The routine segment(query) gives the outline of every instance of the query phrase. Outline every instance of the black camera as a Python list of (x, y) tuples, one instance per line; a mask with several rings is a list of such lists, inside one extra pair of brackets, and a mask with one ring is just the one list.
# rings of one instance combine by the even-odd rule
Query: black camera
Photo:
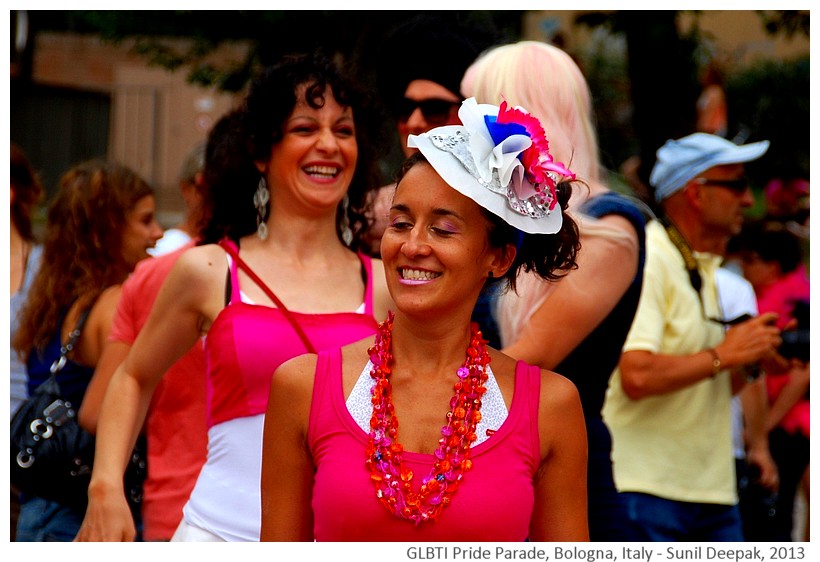
[(809, 344), (810, 340), (809, 320), (810, 312), (809, 302), (805, 300), (799, 300), (794, 303), (794, 307), (792, 315), (797, 320), (797, 325), (794, 329), (784, 330), (781, 334), (782, 343), (778, 349), (779, 354), (785, 358), (790, 359), (797, 359), (803, 362), (809, 362), (810, 352)]

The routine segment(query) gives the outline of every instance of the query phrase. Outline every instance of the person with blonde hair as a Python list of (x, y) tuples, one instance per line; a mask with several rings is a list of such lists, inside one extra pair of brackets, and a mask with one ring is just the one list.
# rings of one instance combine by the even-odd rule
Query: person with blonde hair
[(523, 41), (496, 47), (482, 54), (465, 73), (461, 90), (481, 103), (498, 103), (504, 100), (511, 105), (525, 107), (542, 122), (550, 141), (550, 150), (558, 161), (568, 163), (585, 186), (575, 187), (568, 208), (580, 226), (581, 242), (577, 268), (558, 282), (543, 280), (534, 275), (522, 274), (516, 290), (497, 295), (494, 308), (504, 352), (511, 356), (564, 375), (575, 383), (581, 395), (589, 443), (588, 488), (590, 538), (594, 541), (628, 540), (627, 530), (622, 526), (623, 510), (612, 478), (610, 435), (601, 418), (605, 393), (635, 312), (642, 285), (645, 216), (635, 200), (611, 190), (605, 185), (605, 172), (600, 163), (589, 88), (579, 67), (567, 53), (552, 45), (536, 41)]

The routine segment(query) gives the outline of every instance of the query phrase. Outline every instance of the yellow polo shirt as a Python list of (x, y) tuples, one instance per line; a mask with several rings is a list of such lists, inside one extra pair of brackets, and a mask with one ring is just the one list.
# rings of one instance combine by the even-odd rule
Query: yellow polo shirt
[[(619, 491), (643, 492), (671, 500), (732, 505), (737, 501), (731, 427), (731, 383), (728, 371), (680, 390), (636, 400), (628, 399), (621, 386), (620, 370), (616, 369), (610, 381), (603, 413), (604, 421), (612, 433), (614, 480)], [(643, 350), (661, 354), (678, 355), (693, 354), (720, 343), (724, 336), (723, 326), (705, 317), (722, 318), (714, 275), (722, 259), (712, 254), (695, 253), (703, 283), (702, 292), (703, 304), (691, 284), (682, 257), (659, 222), (651, 220), (646, 229), (647, 258), (645, 263), (643, 288), (637, 312), (623, 351)]]

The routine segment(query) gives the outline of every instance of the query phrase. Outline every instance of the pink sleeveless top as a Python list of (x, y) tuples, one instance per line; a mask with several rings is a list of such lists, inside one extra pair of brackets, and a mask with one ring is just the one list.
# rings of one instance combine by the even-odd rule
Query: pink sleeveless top
[[(209, 407), (208, 427), (236, 418), (264, 413), (268, 400), (271, 377), (278, 366), (292, 358), (308, 352), (305, 346), (281, 309), (242, 302), (236, 260), (232, 260), (230, 269), (231, 297), (229, 304), (219, 313), (208, 332), (204, 345), (208, 376), (207, 391)], [(364, 300), (365, 307), (364, 314), (354, 312), (313, 314), (291, 312), (291, 316), (296, 320), (317, 351), (342, 346), (375, 334), (377, 323), (373, 316), (373, 298), (372, 265), (369, 257), (359, 254), (367, 279)]]
[[(417, 525), (393, 515), (378, 501), (365, 464), (365, 452), (368, 436), (356, 423), (347, 409), (343, 393), (340, 349), (319, 353), (308, 430), (308, 441), (316, 468), (313, 486), (312, 505), (314, 516), (314, 536), (317, 541), (470, 541), (493, 542), (523, 541), (527, 538), (534, 501), (533, 479), (540, 463), (540, 449), (537, 423), (540, 382), (540, 369), (519, 361), (516, 367), (514, 394), (508, 417), (493, 437), (472, 448), (473, 469), (465, 475), (449, 506), (442, 510), (437, 521)], [(428, 473), (434, 459), (432, 454), (404, 452), (404, 462), (419, 479)]]

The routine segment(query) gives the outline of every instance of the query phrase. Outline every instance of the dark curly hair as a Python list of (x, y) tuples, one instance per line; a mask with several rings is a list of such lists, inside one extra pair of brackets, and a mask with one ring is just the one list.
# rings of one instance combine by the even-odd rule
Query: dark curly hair
[[(241, 109), (236, 109), (222, 116), (210, 130), (206, 144), (203, 177), (205, 185), (200, 244), (209, 244), (216, 243), (226, 236), (235, 240), (244, 235), (253, 232), (256, 227), (256, 211), (252, 201), (252, 191), (259, 182), (260, 174), (250, 154), (243, 125), (243, 113)], [(237, 196), (235, 190), (242, 194)]]
[[(492, 248), (505, 248), (509, 243), (517, 247), (516, 256), (512, 265), (502, 277), (487, 279), (488, 285), (505, 281), (508, 289), (515, 290), (518, 274), (521, 269), (528, 272), (533, 272), (546, 281), (556, 281), (577, 267), (576, 257), (581, 245), (578, 225), (566, 211), (571, 193), (572, 182), (567, 181), (557, 184), (558, 202), (563, 214), (562, 226), (556, 234), (533, 234), (525, 233), (510, 225), (498, 216), (483, 208), (482, 212), (489, 222), (488, 242)], [(406, 160), (397, 174), (397, 183), (401, 180), (411, 168), (420, 163), (430, 163), (421, 152), (417, 152)]]
[(225, 236), (235, 240), (256, 231), (256, 210), (252, 202), (261, 174), (253, 163), (268, 160), (274, 145), (281, 141), (283, 134), (283, 125), (296, 106), (299, 87), (306, 85), (303, 101), (313, 108), (321, 108), (325, 102), (325, 92), (329, 88), (338, 104), (352, 108), (358, 148), (358, 158), (355, 172), (347, 194), (349, 202), (346, 210), (341, 203), (337, 214), (337, 230), (340, 236), (344, 212), (354, 235), (352, 248), (357, 249), (367, 224), (364, 212), (367, 192), (378, 187), (379, 179), (377, 146), (385, 144), (377, 142), (381, 135), (378, 119), (371, 97), (358, 87), (342, 68), (321, 53), (286, 55), (276, 64), (266, 69), (252, 83), (248, 94), (240, 110), (241, 116), (239, 122), (232, 125), (229, 133), (233, 140), (221, 149), (224, 157), (238, 174), (233, 180), (209, 184), (211, 217), (204, 231), (206, 241), (213, 241)]
[(739, 253), (744, 257), (755, 253), (765, 262), (777, 262), (782, 274), (792, 273), (803, 261), (803, 250), (799, 238), (787, 229), (785, 225), (778, 221), (758, 220), (746, 223), (740, 233), (729, 241), (728, 250)]

